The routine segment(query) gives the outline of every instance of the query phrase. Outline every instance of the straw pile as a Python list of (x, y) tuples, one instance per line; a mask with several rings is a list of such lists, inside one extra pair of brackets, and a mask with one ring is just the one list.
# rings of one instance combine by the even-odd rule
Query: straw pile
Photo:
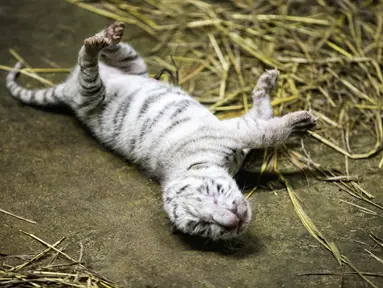
[[(309, 233), (334, 255), (340, 265), (347, 264), (373, 287), (377, 287), (342, 254), (334, 243), (328, 240), (304, 211), (293, 189), (278, 167), (282, 156), (297, 168), (322, 181), (327, 181), (365, 203), (375, 210), (347, 202), (359, 208), (363, 212), (378, 216), (383, 207), (373, 201), (374, 196), (364, 189), (350, 173), (348, 164), (350, 159), (363, 159), (378, 156), (383, 144), (383, 126), (381, 117), (383, 85), (382, 65), (383, 35), (383, 2), (374, 0), (358, 1), (340, 0), (336, 1), (260, 0), (205, 1), (193, 0), (159, 0), (125, 1), (119, 0), (87, 1), (65, 0), (82, 8), (112, 19), (136, 26), (152, 39), (152, 48), (145, 58), (151, 68), (163, 69), (162, 80), (170, 74), (180, 86), (205, 105), (221, 119), (243, 115), (251, 106), (250, 93), (258, 78), (265, 69), (278, 68), (281, 73), (277, 91), (271, 97), (276, 116), (300, 109), (310, 109), (319, 119), (319, 129), (310, 133), (312, 138), (342, 154), (345, 160), (343, 172), (327, 167), (323, 167), (312, 160), (304, 148), (299, 152), (289, 146), (265, 152), (260, 174), (270, 170), (276, 173), (288, 192), (297, 214)], [(65, 72), (32, 68), (28, 67), (23, 73), (39, 80), (33, 72)], [(361, 137), (372, 147), (359, 147), (353, 143)], [(379, 169), (383, 167), (383, 157), (378, 164)], [(256, 187), (249, 192), (248, 197), (255, 191)]]
[(82, 262), (84, 251), (84, 246), (80, 243), (80, 250), (78, 260), (74, 259), (65, 252), (65, 246), (60, 247), (66, 237), (64, 237), (52, 245), (32, 234), (22, 231), (21, 232), (45, 246), (45, 249), (36, 255), (0, 255), (1, 262), (0, 263), (0, 287), (67, 287), (90, 288), (104, 287), (107, 288), (116, 288), (117, 286), (107, 279), (101, 276), (94, 271), (84, 266)]

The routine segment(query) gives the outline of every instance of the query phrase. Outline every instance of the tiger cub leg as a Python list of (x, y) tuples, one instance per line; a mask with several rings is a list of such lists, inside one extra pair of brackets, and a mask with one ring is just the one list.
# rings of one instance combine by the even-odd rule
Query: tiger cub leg
[[(267, 120), (273, 118), (274, 115), (272, 106), (270, 100), (270, 94), (272, 90), (276, 85), (279, 75), (279, 71), (275, 69), (273, 70), (268, 70), (262, 74), (257, 82), (256, 86), (253, 90), (252, 94), (253, 106), (249, 113), (253, 119), (260, 119)], [(251, 149), (243, 149), (241, 150), (236, 150), (233, 156), (233, 158), (229, 166), (229, 169), (232, 175), (238, 172)]]
[(120, 22), (115, 22), (107, 28), (97, 34), (111, 40), (111, 45), (110, 45), (101, 50), (101, 57), (102, 61), (110, 66), (117, 68), (124, 73), (138, 75), (147, 75), (147, 68), (145, 62), (131, 46), (125, 43), (120, 42), (122, 38), (124, 30), (124, 23)]
[(87, 119), (87, 124), (93, 128), (99, 127), (99, 123), (94, 119), (97, 119), (98, 108), (105, 98), (105, 87), (99, 75), (98, 58), (100, 50), (112, 43), (110, 39), (95, 35), (84, 40), (84, 43), (79, 53), (78, 60), (79, 69), (77, 79), (80, 97), (77, 109), (77, 113), (80, 119)]
[(272, 90), (276, 85), (279, 76), (279, 72), (276, 68), (272, 70), (268, 70), (261, 75), (257, 82), (256, 86), (253, 91), (252, 95), (253, 105), (252, 109), (249, 111), (249, 115), (253, 120), (260, 119), (267, 120), (273, 118), (274, 114), (270, 100), (270, 94)]

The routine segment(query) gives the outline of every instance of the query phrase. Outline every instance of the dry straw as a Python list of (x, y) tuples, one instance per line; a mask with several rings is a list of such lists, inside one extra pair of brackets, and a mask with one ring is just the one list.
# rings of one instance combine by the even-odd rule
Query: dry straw
[[(74, 259), (65, 252), (65, 247), (59, 247), (65, 239), (65, 236), (53, 244), (50, 244), (33, 234), (22, 231), (19, 231), (42, 245), (45, 249), (35, 255), (19, 255), (15, 256), (9, 255), (1, 255), (0, 272), (0, 287), (67, 287), (90, 288), (117, 288), (118, 286), (111, 281), (101, 276), (94, 271), (86, 267), (83, 263), (84, 248), (81, 242), (78, 260)], [(21, 261), (19, 260), (25, 260), (18, 264), (13, 264)]]

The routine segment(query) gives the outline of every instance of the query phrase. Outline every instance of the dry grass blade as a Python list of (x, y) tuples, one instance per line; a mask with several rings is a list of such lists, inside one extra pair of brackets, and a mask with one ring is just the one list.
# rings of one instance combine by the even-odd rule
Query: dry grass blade
[(323, 177), (323, 181), (342, 181), (346, 182), (353, 181), (357, 181), (359, 180), (358, 176), (342, 175), (340, 176), (335, 176), (324, 178)]
[[(43, 84), (47, 86), (54, 86), (54, 84), (50, 81), (37, 75), (37, 74), (33, 72), (21, 71), (21, 73), (29, 76), (39, 81)], [(22, 63), (23, 65), (24, 66), (30, 69), (31, 69), (30, 65), (13, 49), (9, 49), (9, 51), (11, 54), (17, 61)]]
[(357, 204), (353, 203), (340, 199), (340, 201), (346, 203), (350, 205), (358, 208), (361, 212), (372, 215), (376, 216), (383, 217), (383, 216), (379, 215), (378, 213), (367, 208), (361, 206)]
[(19, 231), (26, 235), (36, 240), (45, 246), (55, 251), (61, 255), (68, 260), (73, 261), (71, 262), (77, 263), (77, 261), (72, 258), (65, 253), (61, 251), (52, 245), (48, 243), (34, 235), (24, 231), (21, 230)]
[(19, 62), (21, 62), (23, 65), (24, 66), (28, 68), (31, 68), (27, 62), (13, 49), (9, 49), (10, 54)]
[[(310, 273), (305, 273), (296, 275), (299, 276), (303, 276), (320, 275), (352, 275), (359, 274), (355, 272), (346, 272), (342, 273), (334, 272), (312, 272)], [(365, 276), (379, 277), (383, 277), (383, 273), (364, 272), (360, 272), (360, 274), (364, 275)]]
[(77, 0), (66, 0), (66, 1), (75, 5), (79, 7), (99, 15), (102, 16), (119, 21), (122, 21), (126, 23), (132, 24), (136, 23), (134, 21), (130, 19), (124, 18), (108, 11), (93, 6), (93, 5), (80, 2)]
[(156, 34), (155, 30), (148, 26), (143, 24), (140, 22), (128, 17), (119, 15), (118, 14), (95, 7), (93, 5), (79, 2), (76, 0), (66, 0), (66, 1), (75, 5), (79, 7), (102, 16), (119, 21), (130, 24), (133, 24), (142, 29), (149, 34), (155, 38), (157, 37)]
[(364, 274), (357, 269), (348, 259), (348, 258), (342, 255), (342, 261), (346, 264), (350, 266), (356, 273), (372, 287), (375, 288), (379, 288), (374, 284), (365, 276), (368, 276)]
[[(269, 156), (267, 149), (265, 149), (264, 154), (263, 161), (259, 175), (258, 181), (259, 181), (264, 173), (267, 169), (267, 168), (273, 160), (274, 154), (270, 154)], [(256, 191), (257, 187), (256, 185), (251, 191), (250, 190), (246, 196), (246, 199), (249, 199), (253, 194)]]
[(16, 218), (27, 222), (33, 224), (37, 224), (37, 222), (26, 218), (24, 217), (22, 217), (8, 211), (4, 210), (0, 208), (0, 212), (11, 216)]
[(248, 92), (252, 90), (251, 87), (247, 87), (243, 89), (239, 89), (225, 97), (224, 99), (218, 101), (214, 104), (209, 107), (210, 112), (211, 111), (215, 111), (216, 108), (221, 106), (226, 103), (236, 98), (239, 94), (244, 92)]
[[(20, 69), (22, 70), (18, 70), (21, 74), (25, 75), (34, 79), (42, 83), (43, 84), (50, 86), (54, 86), (54, 84), (50, 81), (37, 75), (38, 74), (31, 73), (25, 70), (26, 69)], [(8, 66), (0, 65), (0, 70), (2, 70), (9, 71), (9, 72), (13, 70), (13, 68)]]
[(262, 54), (258, 51), (254, 49), (250, 46), (248, 45), (247, 41), (237, 34), (231, 32), (222, 26), (218, 24), (215, 24), (217, 28), (221, 31), (229, 38), (243, 49), (262, 62), (267, 65), (271, 67), (281, 69), (279, 70), (284, 70), (284, 68), (281, 64), (274, 60)]
[(382, 248), (383, 248), (383, 239), (380, 238), (375, 235), (371, 232), (370, 233), (369, 237), (378, 245)]
[(366, 249), (364, 249), (368, 254), (382, 264), (383, 264), (383, 259), (381, 259), (381, 258), (377, 256), (373, 253), (370, 251)]
[(298, 22), (299, 23), (314, 24), (327, 26), (330, 25), (330, 22), (326, 20), (311, 18), (307, 17), (303, 17), (284, 15), (250, 15), (234, 14), (233, 13), (232, 18), (237, 19), (253, 20), (268, 21), (273, 21), (277, 20), (286, 21)]
[(340, 77), (331, 69), (329, 68), (327, 68), (328, 72), (338, 79), (354, 94), (358, 97), (371, 103), (372, 104), (377, 105), (377, 101), (373, 99), (366, 94), (357, 89), (355, 86), (348, 81)]
[[(43, 251), (35, 256), (31, 259), (13, 268), (12, 271), (16, 271), (20, 270), (46, 255), (46, 254), (52, 250), (52, 249), (53, 248), (49, 247)], [(52, 245), (52, 247), (55, 247), (62, 243), (62, 241), (66, 238), (64, 237)]]
[(72, 68), (27, 68), (20, 70), (23, 71), (28, 72), (41, 73), (68, 73), (72, 71)]
[(281, 173), (276, 169), (275, 170), (276, 174), (278, 175), (281, 181), (285, 186), (288, 192), (290, 199), (292, 202), (295, 210), (302, 223), (311, 235), (323, 245), (327, 249), (332, 252), (332, 253), (337, 260), (340, 265), (341, 263), (341, 255), (338, 249), (334, 243), (327, 240), (324, 236), (315, 225), (303, 209), (295, 193), (289, 183)]
[(309, 134), (318, 140), (337, 151), (346, 156), (352, 159), (362, 159), (369, 158), (373, 156), (379, 152), (382, 148), (382, 143), (378, 142), (372, 150), (366, 153), (360, 154), (352, 154), (341, 148), (337, 145), (328, 140), (317, 133), (309, 130)]

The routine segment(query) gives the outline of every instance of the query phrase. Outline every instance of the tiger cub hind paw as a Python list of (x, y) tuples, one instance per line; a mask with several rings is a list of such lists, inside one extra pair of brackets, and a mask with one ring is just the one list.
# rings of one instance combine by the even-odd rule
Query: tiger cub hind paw
[(109, 45), (110, 45), (112, 40), (101, 36), (96, 35), (88, 38), (84, 40), (84, 45), (86, 49), (86, 51), (92, 54), (97, 54), (100, 50)]
[(116, 21), (108, 27), (105, 31), (105, 36), (112, 41), (112, 44), (118, 44), (121, 40), (123, 35), (125, 24), (122, 22), (120, 22)]

